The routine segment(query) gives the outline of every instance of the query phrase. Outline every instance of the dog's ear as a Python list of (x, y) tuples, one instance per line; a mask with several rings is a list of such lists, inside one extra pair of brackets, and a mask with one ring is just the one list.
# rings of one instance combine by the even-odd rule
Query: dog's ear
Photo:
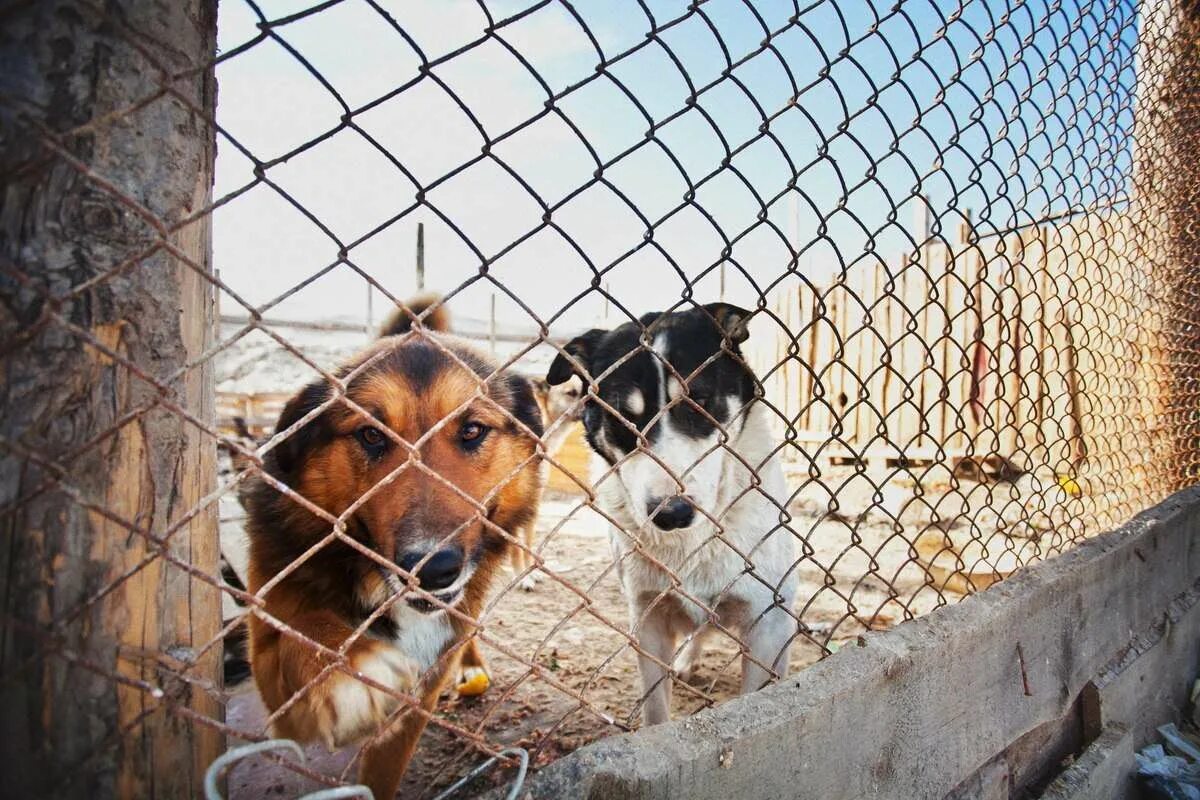
[(579, 375), (587, 385), (590, 377), (585, 370), (589, 370), (592, 357), (599, 341), (608, 332), (603, 329), (592, 329), (572, 340), (564, 346), (563, 350), (584, 368), (582, 370), (561, 352), (556, 357), (549, 368), (546, 378), (547, 383), (552, 386), (563, 383), (573, 375)]
[(537, 388), (534, 384), (542, 379), (531, 380), (510, 371), (506, 377), (512, 400), (511, 413), (535, 434), (540, 437), (544, 432), (544, 426), (542, 414), (534, 395)]
[[(292, 433), (273, 448), (271, 452), (278, 477), (283, 478), (290, 476), (297, 467), (304, 452), (311, 447), (324, 427), (320, 415)], [(318, 381), (308, 385), (287, 402), (274, 429), (276, 434), (289, 428), (328, 399), (330, 390), (326, 383)]]
[(724, 335), (735, 345), (746, 341), (749, 337), (748, 322), (753, 312), (725, 303), (712, 303), (702, 307), (714, 319)]
[(649, 312), (642, 315), (638, 320), (642, 327), (647, 328), (653, 325), (653, 323), (663, 316), (663, 312)]

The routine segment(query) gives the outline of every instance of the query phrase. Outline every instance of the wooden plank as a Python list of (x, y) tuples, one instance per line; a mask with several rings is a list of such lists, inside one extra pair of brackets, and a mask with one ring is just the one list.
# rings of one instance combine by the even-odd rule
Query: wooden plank
[(1006, 309), (1008, 344), (1011, 361), (1011, 371), (1008, 377), (1006, 393), (1010, 411), (1011, 447), (1002, 454), (1023, 470), (1029, 468), (1028, 445), (1024, 435), (1031, 414), (1030, 395), (1027, 389), (1027, 375), (1031, 370), (1034, 360), (1030, 350), (1030, 330), (1026, 315), (1026, 260), (1029, 256), (1027, 235), (1022, 231), (1013, 234), (1009, 239), (1011, 248), (1006, 293)]
[(929, 258), (926, 266), (928, 274), (925, 279), (928, 301), (922, 314), (921, 327), (923, 340), (926, 344), (925, 363), (922, 375), (920, 404), (925, 427), (927, 431), (923, 442), (924, 446), (935, 447), (944, 442), (944, 431), (947, 414), (946, 404), (941, 395), (945, 386), (944, 353), (947, 345), (946, 338), (947, 317), (946, 306), (947, 299), (944, 293), (946, 274), (953, 259), (950, 250), (943, 242), (929, 249)]
[(787, 361), (787, 355), (790, 337), (793, 332), (786, 289), (776, 295), (775, 311), (784, 325), (784, 330), (778, 331), (775, 340), (775, 360), (771, 365), (775, 389), (774, 402), (788, 420), (793, 419), (794, 415), (790, 405), (792, 396), (789, 374), (791, 366)]
[(978, 455), (988, 455), (1001, 451), (1000, 431), (1003, 421), (1001, 406), (1003, 398), (1003, 356), (1001, 346), (1005, 338), (1001, 295), (999, 290), (1002, 276), (1006, 268), (1004, 239), (992, 237), (988, 241), (988, 247), (984, 253), (979, 284), (979, 296), (984, 364), (979, 376), (979, 398), (985, 412), (976, 441)]
[(998, 408), (999, 455), (1005, 458), (1014, 458), (1021, 452), (1018, 437), (1021, 372), (1020, 352), (1023, 334), (1020, 322), (1020, 306), (1017, 285), (1017, 278), (1020, 262), (1023, 256), (1023, 246), (1020, 234), (1016, 233), (1006, 237), (1006, 246), (1000, 286), (998, 290), (1001, 308), (999, 354), (999, 380), (1001, 389)]
[(847, 298), (843, 276), (839, 275), (829, 288), (826, 296), (829, 309), (830, 324), (828, 330), (830, 340), (829, 363), (825, 372), (824, 384), (831, 417), (830, 422), (832, 436), (842, 443), (848, 443), (853, 430), (847, 430), (845, 410), (848, 403), (844, 402), (850, 380), (846, 363), (845, 339), (847, 328)]
[(1047, 460), (1046, 446), (1041, 432), (1045, 401), (1045, 387), (1043, 381), (1043, 356), (1046, 346), (1045, 310), (1040, 289), (1046, 257), (1041, 226), (1035, 226), (1023, 234), (1024, 252), (1021, 274), (1021, 296), (1020, 317), (1025, 334), (1021, 353), (1023, 390), (1022, 412), (1019, 418), (1021, 448), (1026, 460), (1025, 468), (1031, 470), (1043, 466)]
[(883, 328), (885, 345), (881, 360), (884, 365), (880, 409), (884, 417), (885, 442), (899, 448), (903, 446), (899, 428), (899, 408), (902, 391), (902, 371), (900, 361), (900, 342), (903, 329), (903, 308), (899, 296), (902, 291), (903, 272), (902, 265), (897, 265), (882, 275), (881, 293), (884, 311)]
[(854, 405), (850, 438), (856, 449), (862, 449), (870, 445), (878, 424), (878, 415), (873, 412), (870, 399), (864, 399), (863, 395), (869, 392), (872, 372), (879, 366), (874, 359), (876, 340), (872, 323), (865, 321), (874, 298), (873, 287), (876, 264), (862, 262), (852, 272), (849, 288), (853, 296), (849, 300), (848, 323), (853, 330), (848, 335), (848, 363), (854, 376), (853, 384), (850, 388), (851, 400)]
[(794, 363), (788, 385), (792, 414), (798, 428), (815, 429), (811, 412), (813, 380), (810, 372), (815, 344), (814, 309), (811, 290), (802, 281), (787, 297), (788, 316), (792, 321), (791, 331), (795, 339), (793, 346), (798, 360)]
[(813, 292), (812, 303), (812, 342), (809, 366), (812, 371), (811, 383), (812, 389), (807, 414), (806, 427), (816, 430), (830, 431), (832, 427), (832, 413), (829, 404), (829, 391), (828, 368), (833, 354), (833, 340), (828, 301), (824, 292)]
[[(1080, 382), (1080, 349), (1076, 343), (1076, 331), (1085, 319), (1086, 307), (1079, 301), (1078, 286), (1082, 265), (1069, 256), (1064, 262), (1066, 279), (1070, 285), (1064, 325), (1064, 372), (1067, 385), (1067, 408), (1069, 455), (1069, 473), (1074, 473), (1087, 456), (1089, 444), (1085, 426), (1085, 412), (1080, 391), (1085, 388)], [(1066, 253), (1078, 253), (1078, 235), (1073, 228), (1068, 227), (1069, 235), (1065, 241), (1070, 243)]]
[(882, 292), (886, 277), (886, 262), (880, 261), (872, 265), (867, 277), (867, 284), (873, 308), (871, 312), (872, 330), (868, 337), (870, 344), (863, 352), (863, 374), (870, 375), (868, 386), (869, 406), (867, 413), (868, 444), (879, 442), (880, 430), (886, 435), (885, 414), (887, 369), (883, 368), (883, 357), (888, 351), (889, 302)]
[(1046, 443), (1046, 457), (1049, 468), (1057, 474), (1070, 474), (1072, 467), (1069, 440), (1070, 399), (1067, 379), (1068, 371), (1068, 300), (1070, 291), (1063, 231), (1060, 226), (1045, 226), (1042, 230), (1043, 246), (1045, 253), (1042, 274), (1039, 284), (1039, 300), (1043, 310), (1045, 334), (1041, 357), (1041, 372), (1044, 395), (1041, 423), (1042, 437)]
[(968, 298), (974, 299), (973, 288), (976, 254), (974, 248), (968, 249), (966, 244), (970, 233), (969, 223), (963, 223), (959, 229), (956, 249), (952, 253), (952, 261), (947, 267), (944, 293), (949, 333), (943, 347), (943, 374), (946, 380), (948, 395), (942, 442), (947, 449), (965, 448), (973, 427), (969, 406), (971, 350), (976, 316), (975, 309), (967, 303)]
[[(925, 446), (925, 438), (921, 434), (920, 387), (925, 358), (924, 348), (920, 338), (921, 308), (925, 305), (928, 285), (919, 263), (907, 263), (900, 296), (902, 300), (901, 319), (902, 335), (900, 351), (900, 374), (903, 380), (902, 397), (898, 415), (899, 441), (903, 449)], [(924, 247), (917, 256), (923, 261), (928, 258), (929, 247)]]
[(987, 353), (986, 330), (987, 312), (985, 308), (986, 256), (982, 245), (977, 244), (968, 255), (965, 265), (965, 292), (971, 295), (970, 311), (964, 318), (965, 333), (968, 337), (966, 350), (967, 370), (965, 381), (964, 407), (966, 419), (964, 428), (967, 438), (966, 446), (970, 453), (982, 453), (981, 439), (986, 421), (985, 388), (984, 382), (988, 358)]

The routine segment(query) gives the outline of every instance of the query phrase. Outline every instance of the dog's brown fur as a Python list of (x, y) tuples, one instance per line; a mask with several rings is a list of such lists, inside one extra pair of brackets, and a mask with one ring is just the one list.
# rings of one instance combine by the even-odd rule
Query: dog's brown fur
[[(539, 487), (536, 441), (542, 422), (529, 383), (511, 372), (490, 377), (495, 368), (472, 349), (452, 338), (418, 331), (406, 335), (386, 335), (338, 372), (340, 379), (369, 361), (362, 373), (348, 379), (347, 395), (373, 417), (364, 417), (339, 399), (280, 442), (265, 459), (265, 470), (321, 509), (337, 517), (369, 493), (346, 520), (346, 534), (393, 564), (412, 541), (459, 545), (476, 566), (455, 609), (474, 619), (481, 610), (495, 572), (509, 553), (508, 539), (482, 521), (476, 502), (486, 507), (486, 519), (502, 531), (517, 531), (531, 520)], [(392, 798), (425, 725), (426, 717), (411, 710), (406, 711), (394, 693), (414, 691), (421, 706), (430, 711), (457, 667), (483, 666), (470, 623), (447, 610), (453, 634), (426, 675), (417, 675), (414, 660), (399, 651), (397, 623), (386, 613), (349, 644), (353, 633), (382, 604), (432, 596), (415, 590), (404, 591), (407, 574), (389, 564), (386, 568), (340, 540), (327, 542), (322, 548), (298, 564), (302, 554), (331, 534), (332, 525), (267, 483), (258, 479), (248, 497), (250, 542), (249, 590), (256, 593), (282, 572), (290, 571), (266, 593), (263, 611), (277, 621), (334, 652), (345, 647), (348, 664), (325, 671), (336, 660), (257, 614), (250, 616), (251, 668), (264, 702), (272, 712), (292, 703), (275, 721), (274, 733), (301, 741), (321, 740), (331, 747), (362, 739), (386, 726), (363, 753), (362, 778), (378, 799)], [(383, 453), (374, 455), (360, 439), (364, 428), (389, 429), (408, 444), (426, 437), (418, 449), (422, 463), (465, 494), (466, 498), (411, 463), (389, 481), (370, 491), (409, 459), (409, 448), (388, 438)], [(323, 405), (334, 393), (324, 382), (311, 384), (290, 400), (276, 425), (282, 432)], [(459, 436), (468, 420), (490, 428), (477, 450), (468, 451)], [(402, 311), (384, 334), (406, 334), (411, 315)], [(368, 686), (349, 673), (359, 671), (393, 691)], [(423, 320), (426, 332), (446, 319), (429, 313)], [(483, 397), (478, 384), (486, 379)]]

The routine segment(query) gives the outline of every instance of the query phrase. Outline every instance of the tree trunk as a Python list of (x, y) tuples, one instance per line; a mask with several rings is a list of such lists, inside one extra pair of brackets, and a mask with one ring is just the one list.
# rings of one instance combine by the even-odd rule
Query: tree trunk
[(166, 407), (175, 404), (211, 430), (215, 406), (210, 362), (184, 368), (213, 342), (215, 289), (198, 271), (211, 269), (209, 218), (177, 224), (210, 204), (214, 143), (210, 119), (214, 109), (215, 0), (12, 3), (0, 13), (0, 554), (0, 795), (30, 797), (182, 797), (197, 792), (203, 769), (223, 747), (220, 723), (220, 597), (216, 586), (179, 566), (218, 575), (216, 505), (196, 506), (215, 486), (215, 439)]

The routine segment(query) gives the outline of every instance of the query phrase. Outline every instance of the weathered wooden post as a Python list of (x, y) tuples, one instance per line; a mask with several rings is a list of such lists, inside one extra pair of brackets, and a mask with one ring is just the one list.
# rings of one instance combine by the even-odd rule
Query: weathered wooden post
[(14, 5), (0, 14), (0, 439), (0, 765), (0, 797), (185, 797), (197, 792), (204, 767), (223, 747), (219, 723), (220, 643), (209, 647), (220, 626), (219, 591), (191, 571), (217, 575), (218, 549), (215, 506), (200, 501), (215, 488), (215, 439), (175, 411), (184, 409), (206, 428), (213, 422), (213, 382), (210, 362), (192, 364), (212, 341), (215, 289), (202, 275), (211, 269), (208, 215), (187, 221), (210, 204), (214, 150), (213, 128), (215, 0), (49, 1)]
[(1138, 243), (1129, 257), (1138, 263), (1154, 313), (1144, 322), (1156, 334), (1142, 354), (1146, 363), (1145, 380), (1159, 393), (1153, 408), (1154, 427), (1147, 446), (1152, 484), (1160, 496), (1200, 480), (1200, 310), (1200, 47), (1200, 5), (1192, 0), (1143, 0), (1139, 16), (1138, 73), (1134, 130), (1134, 173), (1130, 211), (1131, 239)]

